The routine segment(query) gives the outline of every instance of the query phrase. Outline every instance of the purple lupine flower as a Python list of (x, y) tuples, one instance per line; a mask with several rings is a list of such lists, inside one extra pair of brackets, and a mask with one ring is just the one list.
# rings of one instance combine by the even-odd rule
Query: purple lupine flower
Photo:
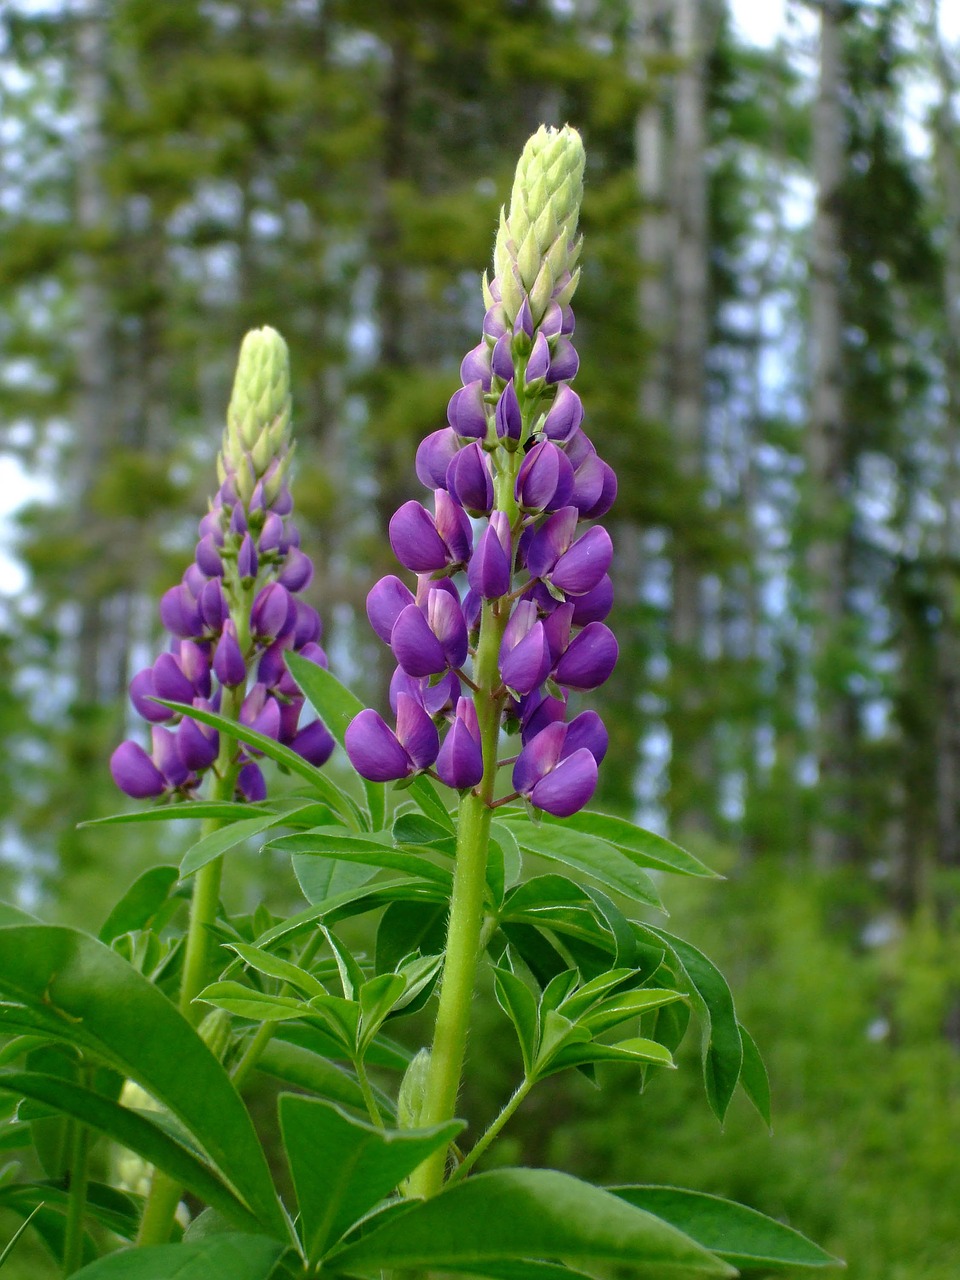
[(192, 796), (211, 767), (236, 778), (237, 793), (253, 801), (265, 797), (264, 777), (248, 752), (188, 715), (159, 706), (158, 698), (229, 715), (286, 744), (318, 765), (329, 756), (333, 741), (320, 721), (301, 727), (298, 719), (305, 702), (284, 660), (289, 650), (325, 666), (327, 657), (318, 643), (322, 628), (317, 611), (296, 597), (312, 580), (313, 564), (300, 549), (286, 477), (290, 456), (288, 371), (285, 343), (272, 329), (249, 333), (242, 348), (218, 465), (220, 486), (200, 524), (195, 556), (179, 584), (165, 592), (160, 602), (160, 619), (173, 640), (168, 649), (131, 681), (130, 696), (135, 709), (153, 726), (150, 755), (134, 742), (120, 744), (110, 763), (119, 787), (138, 799), (172, 792)]
[[(495, 778), (484, 774), (485, 744), (478, 724), (520, 728), (522, 748), (512, 775), (516, 792), (535, 807), (566, 817), (590, 799), (608, 740), (597, 713), (586, 711), (568, 723), (567, 693), (594, 688), (610, 675), (617, 657), (616, 639), (603, 621), (612, 607), (611, 540), (605, 529), (582, 522), (605, 514), (616, 495), (616, 478), (583, 430), (584, 408), (570, 383), (578, 368), (571, 300), (578, 280), (576, 227), (583, 174), (583, 149), (574, 131), (541, 129), (524, 150), (510, 207), (496, 238), (493, 280), (483, 282), (486, 305), (481, 341), (461, 362), (461, 385), (447, 405), (448, 426), (428, 435), (417, 451), (417, 477), (434, 492), (434, 514), (415, 500), (404, 504), (389, 523), (390, 542), (399, 561), (419, 577), (414, 592), (392, 575), (374, 586), (367, 601), (373, 630), (392, 648), (399, 665), (391, 684), (391, 702), (398, 716), (396, 733), (373, 711), (362, 712), (348, 730), (348, 753), (361, 774), (375, 780), (401, 779), (437, 763), (434, 776), (460, 792), (474, 787), (491, 804)], [(413, 756), (409, 725), (444, 729), (443, 746)], [(453, 667), (468, 680), (474, 696), (463, 698)], [(473, 671), (466, 670), (467, 640), (476, 647)], [(485, 518), (474, 544), (470, 520)], [(459, 575), (465, 568), (467, 589), (460, 601)], [(499, 643), (492, 651), (489, 627)]]

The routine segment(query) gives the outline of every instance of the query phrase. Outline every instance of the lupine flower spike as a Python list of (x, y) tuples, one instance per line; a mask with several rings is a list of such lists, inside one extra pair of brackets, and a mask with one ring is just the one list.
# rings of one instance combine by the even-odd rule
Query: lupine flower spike
[[(541, 127), (523, 149), (507, 213), (502, 213), (494, 254), (494, 278), (482, 281), (486, 309), (480, 341), (461, 362), (461, 382), (448, 404), (447, 426), (426, 436), (417, 453), (417, 476), (432, 493), (432, 507), (407, 501), (390, 520), (389, 539), (399, 562), (418, 578), (410, 587), (392, 574), (374, 585), (366, 603), (371, 624), (399, 663), (393, 685), (396, 729), (370, 709), (357, 716), (346, 735), (347, 752), (359, 773), (374, 781), (400, 780), (425, 771), (462, 793), (475, 787), (492, 801), (494, 779), (485, 779), (479, 700), (492, 709), (496, 723), (521, 734), (521, 748), (512, 769), (513, 794), (537, 809), (567, 817), (589, 802), (607, 744), (606, 731), (594, 711), (567, 720), (568, 694), (595, 688), (610, 676), (617, 659), (617, 641), (603, 621), (612, 606), (611, 539), (602, 525), (580, 526), (607, 513), (616, 496), (616, 478), (583, 431), (583, 406), (570, 384), (578, 368), (571, 303), (579, 278), (577, 229), (584, 167), (582, 142), (574, 129)], [(475, 658), (471, 675), (464, 668), (469, 653), (478, 654), (482, 629), (496, 641), (497, 675), (485, 686)]]
[(132, 740), (120, 744), (110, 760), (116, 784), (131, 797), (193, 796), (210, 770), (232, 779), (237, 796), (253, 801), (265, 798), (265, 781), (251, 752), (220, 742), (216, 732), (198, 721), (176, 714), (154, 701), (158, 697), (221, 712), (285, 744), (316, 765), (324, 763), (335, 742), (322, 722), (299, 723), (305, 699), (284, 665), (284, 653), (292, 650), (325, 667), (327, 659), (319, 642), (321, 623), (315, 610), (297, 597), (313, 576), (312, 562), (300, 549), (286, 477), (291, 459), (289, 369), (287, 345), (276, 331), (266, 328), (247, 333), (242, 345), (217, 467), (220, 486), (200, 524), (195, 558), (178, 585), (167, 590), (160, 603), (160, 617), (171, 638), (169, 648), (130, 682), (133, 707), (153, 726), (151, 753)]

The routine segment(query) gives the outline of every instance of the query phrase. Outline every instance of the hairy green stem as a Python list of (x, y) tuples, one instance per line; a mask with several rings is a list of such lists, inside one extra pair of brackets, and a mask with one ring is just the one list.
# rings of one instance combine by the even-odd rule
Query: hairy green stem
[(75, 1120), (71, 1124), (69, 1180), (69, 1191), (66, 1215), (62, 1274), (67, 1278), (81, 1267), (83, 1253), (83, 1230), (89, 1178), (88, 1162), (90, 1139), (89, 1127)]
[(370, 1119), (377, 1128), (384, 1128), (384, 1122), (366, 1071), (365, 1065), (362, 1060), (355, 1064), (357, 1078)]
[(497, 1137), (505, 1125), (513, 1116), (532, 1088), (534, 1082), (526, 1076), (498, 1115), (450, 1176), (449, 1181), (451, 1185), (464, 1177)]

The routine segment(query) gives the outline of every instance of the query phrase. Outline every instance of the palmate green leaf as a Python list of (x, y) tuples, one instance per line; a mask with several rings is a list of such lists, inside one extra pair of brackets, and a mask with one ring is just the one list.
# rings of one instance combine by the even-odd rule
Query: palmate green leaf
[(257, 1069), (265, 1074), (334, 1102), (361, 1109), (365, 1107), (363, 1093), (355, 1079), (333, 1063), (303, 1047), (280, 1039), (275, 1035), (257, 1060)]
[(501, 922), (500, 930), (508, 942), (512, 960), (519, 958), (528, 969), (541, 989), (545, 988), (553, 977), (567, 969), (568, 962), (539, 929), (530, 924)]
[(520, 848), (536, 855), (565, 865), (592, 877), (605, 886), (627, 897), (664, 910), (653, 881), (615, 846), (590, 833), (570, 831), (557, 824), (536, 826), (522, 815), (516, 815), (503, 824), (513, 833)]
[(707, 878), (723, 878), (687, 851), (661, 836), (639, 827), (623, 818), (583, 809), (572, 817), (561, 819), (544, 814), (543, 824), (550, 827), (557, 825), (598, 837), (617, 847), (636, 865), (656, 870)]
[(255, 1235), (217, 1234), (197, 1242), (118, 1251), (96, 1261), (75, 1273), (73, 1280), (269, 1280), (285, 1247), (275, 1240)]
[(82, 828), (102, 826), (188, 820), (214, 819), (226, 823), (249, 818), (257, 812), (276, 811), (272, 803), (253, 804), (245, 802), (195, 800), (154, 806), (144, 810), (123, 812), (85, 821), (77, 825)]
[(446, 887), (452, 885), (452, 873), (447, 867), (439, 865), (412, 850), (395, 848), (389, 832), (372, 833), (359, 836), (351, 836), (327, 829), (313, 831), (278, 837), (265, 847), (281, 853), (358, 862), (382, 869), (398, 870), (417, 875)]
[(636, 1037), (613, 1044), (605, 1044), (594, 1042), (565, 1045), (542, 1066), (537, 1067), (537, 1078), (542, 1079), (565, 1069), (601, 1062), (624, 1063), (638, 1065), (652, 1064), (667, 1067), (674, 1067), (672, 1056), (668, 1050), (656, 1042), (644, 1038)]
[(375, 968), (378, 973), (393, 972), (401, 961), (412, 952), (436, 955), (441, 953), (445, 944), (447, 907), (442, 903), (394, 902), (385, 910), (378, 926), (375, 959)]
[(484, 1264), (548, 1258), (588, 1269), (595, 1265), (619, 1264), (624, 1274), (647, 1280), (693, 1280), (697, 1277), (737, 1275), (729, 1265), (665, 1222), (613, 1195), (563, 1173), (548, 1170), (510, 1169), (479, 1174), (428, 1200), (414, 1203), (407, 1212), (396, 1214), (329, 1258), (324, 1269), (352, 1274), (378, 1268), (418, 1268), (457, 1272), (484, 1272)]
[(184, 704), (157, 698), (157, 703), (216, 729), (230, 738), (241, 741), (260, 750), (266, 757), (308, 782), (313, 792), (344, 817), (350, 826), (361, 831), (366, 825), (365, 817), (356, 801), (338, 786), (325, 774), (289, 748), (270, 737), (221, 715)]
[(187, 850), (180, 864), (180, 877), (186, 878), (211, 861), (238, 845), (270, 828), (293, 820), (299, 812), (314, 808), (313, 801), (303, 801), (299, 806), (280, 813), (260, 814), (240, 820), (210, 833), (200, 839)]
[(740, 1080), (743, 1089), (769, 1129), (771, 1125), (771, 1098), (769, 1081), (765, 1065), (753, 1038), (743, 1025), (739, 1024), (743, 1050), (743, 1057)]
[(305, 1001), (297, 997), (265, 993), (231, 980), (225, 980), (211, 984), (201, 991), (198, 998), (214, 1007), (223, 1009), (230, 1013), (253, 1021), (272, 1022), (304, 1017), (310, 1011)]
[(291, 962), (262, 949), (243, 943), (232, 943), (228, 946), (250, 967), (265, 975), (287, 983), (302, 991), (308, 996), (325, 994), (325, 989), (318, 979)]
[(250, 1229), (256, 1226), (256, 1218), (206, 1165), (144, 1115), (124, 1107), (84, 1087), (57, 1076), (47, 1076), (37, 1072), (0, 1072), (0, 1089), (40, 1102), (71, 1118), (86, 1124), (140, 1155), (226, 1215), (238, 1226)]
[(669, 1222), (706, 1247), (743, 1271), (759, 1269), (765, 1272), (795, 1267), (818, 1268), (840, 1265), (839, 1261), (789, 1227), (753, 1209), (716, 1196), (672, 1187), (652, 1186), (624, 1186), (611, 1189), (616, 1196)]
[(464, 1126), (459, 1120), (430, 1129), (391, 1131), (376, 1128), (354, 1118), (325, 1101), (286, 1094), (280, 1097), (279, 1108), (284, 1145), (297, 1194), (304, 1247), (310, 1262), (316, 1261), (356, 1222), (388, 1195), (428, 1156), (451, 1143)]
[(657, 928), (646, 926), (646, 930), (665, 943), (681, 965), (693, 988), (693, 997), (703, 1017), (704, 1027), (702, 1050), (704, 1082), (711, 1109), (722, 1123), (741, 1073), (744, 1049), (732, 995), (722, 974), (704, 954), (690, 944)]
[(456, 826), (453, 818), (443, 803), (433, 783), (422, 774), (414, 777), (412, 781), (405, 787), (406, 794), (414, 801), (424, 814), (445, 827), (451, 832), (456, 832)]
[(448, 827), (419, 812), (408, 810), (396, 817), (391, 829), (393, 839), (396, 844), (417, 847), (430, 846), (452, 857), (455, 853), (456, 838)]
[[(346, 755), (344, 739), (346, 730), (350, 723), (365, 705), (328, 671), (294, 653), (289, 652), (284, 656), (289, 669), (307, 700), (323, 721)], [(370, 830), (378, 830), (383, 826), (386, 812), (385, 788), (383, 784), (373, 783), (361, 777), (367, 803)]]
[[(683, 999), (682, 994), (669, 989), (655, 988), (641, 988), (619, 993), (608, 1000), (599, 1003), (587, 1012), (580, 1015), (580, 1020), (594, 1036), (602, 1034), (628, 1020), (654, 1009)], [(573, 1016), (565, 1005), (561, 1010), (568, 1016)]]
[[(138, 1082), (184, 1124), (222, 1176), (264, 1227), (283, 1236), (286, 1226), (263, 1152), (248, 1114), (219, 1061), (166, 997), (106, 946), (91, 937), (62, 926), (11, 926), (0, 929), (0, 995), (25, 1005), (19, 1021), (42, 1027)], [(15, 1009), (10, 1021), (15, 1025), (19, 1014)]]
[(348, 893), (365, 884), (378, 873), (379, 868), (374, 865), (329, 858), (319, 858), (308, 855), (293, 855), (291, 859), (293, 871), (304, 897), (311, 903), (321, 903), (342, 893)]
[(108, 944), (123, 934), (148, 927), (159, 911), (168, 904), (171, 892), (178, 882), (179, 874), (176, 867), (160, 865), (146, 869), (133, 883), (112, 909), (97, 935), (100, 941)]
[(495, 991), (497, 1002), (513, 1023), (518, 1037), (525, 1072), (528, 1076), (532, 1070), (539, 1037), (539, 1021), (536, 1001), (526, 984), (510, 970), (500, 967), (494, 967)]

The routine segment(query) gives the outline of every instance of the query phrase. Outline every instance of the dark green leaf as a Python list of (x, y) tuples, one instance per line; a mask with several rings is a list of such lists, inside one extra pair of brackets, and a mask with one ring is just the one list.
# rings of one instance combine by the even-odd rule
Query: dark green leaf
[(740, 1023), (739, 1027), (743, 1049), (743, 1059), (740, 1078), (741, 1085), (769, 1129), (771, 1126), (771, 1101), (769, 1080), (764, 1062), (750, 1033)]
[[(364, 709), (364, 704), (328, 671), (294, 653), (287, 652), (286, 657), (287, 665), (309, 703), (321, 718), (342, 748), (347, 727), (357, 714)], [(385, 786), (362, 779), (370, 818), (370, 829), (377, 830), (383, 826), (385, 818)]]
[(262, 1236), (217, 1234), (198, 1242), (117, 1251), (98, 1260), (75, 1274), (74, 1280), (268, 1280), (285, 1248), (282, 1244)]
[(598, 837), (616, 846), (637, 865), (659, 870), (699, 877), (723, 878), (692, 855), (663, 837), (639, 827), (623, 818), (590, 811), (581, 811), (570, 818), (560, 819), (545, 815), (543, 821), (546, 826), (560, 825)]
[(567, 962), (540, 930), (528, 924), (502, 922), (501, 931), (508, 941), (511, 951), (525, 964), (540, 987), (544, 988), (555, 975), (568, 969)]
[(401, 960), (413, 951), (435, 955), (442, 953), (445, 944), (447, 907), (442, 903), (396, 902), (390, 904), (384, 912), (377, 931), (376, 955), (376, 972), (393, 972)]
[(320, 1100), (284, 1094), (278, 1103), (286, 1153), (297, 1192), (305, 1249), (311, 1262), (322, 1256), (357, 1220), (371, 1210), (434, 1151), (448, 1146), (464, 1126), (459, 1120), (431, 1129), (396, 1131), (377, 1129), (347, 1115), (339, 1108)]
[(822, 1267), (838, 1265), (838, 1261), (794, 1230), (752, 1209), (716, 1196), (670, 1187), (644, 1186), (626, 1186), (611, 1189), (618, 1197), (674, 1225), (701, 1244), (741, 1269), (779, 1269), (783, 1267)]
[(448, 827), (421, 813), (408, 811), (396, 817), (392, 830), (392, 835), (395, 843), (401, 845), (434, 847), (452, 856), (455, 851), (455, 837)]
[(109, 943), (124, 933), (146, 928), (159, 910), (167, 903), (171, 891), (180, 878), (176, 867), (162, 865), (149, 868), (138, 877), (113, 908), (97, 935), (102, 942)]
[(647, 1280), (691, 1279), (698, 1276), (735, 1276), (734, 1270), (682, 1233), (657, 1218), (600, 1189), (565, 1174), (549, 1170), (511, 1169), (480, 1174), (389, 1219), (331, 1258), (329, 1268), (350, 1273), (381, 1267), (483, 1272), (483, 1263), (548, 1258), (586, 1267), (613, 1263), (625, 1265), (630, 1275)]
[(418, 806), (425, 814), (452, 832), (456, 831), (455, 822), (441, 800), (433, 783), (423, 775), (417, 775), (406, 789), (406, 793)]
[(274, 1037), (262, 1052), (257, 1062), (258, 1070), (275, 1078), (308, 1091), (326, 1099), (361, 1109), (365, 1106), (362, 1092), (355, 1079), (333, 1063), (303, 1047)]
[(652, 880), (615, 846), (595, 836), (567, 830), (557, 824), (536, 826), (528, 820), (521, 818), (510, 822), (509, 826), (521, 849), (575, 869), (592, 877), (607, 887), (630, 898), (662, 909), (662, 904)]
[(510, 1019), (517, 1033), (526, 1076), (531, 1072), (539, 1038), (539, 1022), (536, 1000), (524, 982), (508, 969), (494, 968), (495, 993), (498, 1003)]

